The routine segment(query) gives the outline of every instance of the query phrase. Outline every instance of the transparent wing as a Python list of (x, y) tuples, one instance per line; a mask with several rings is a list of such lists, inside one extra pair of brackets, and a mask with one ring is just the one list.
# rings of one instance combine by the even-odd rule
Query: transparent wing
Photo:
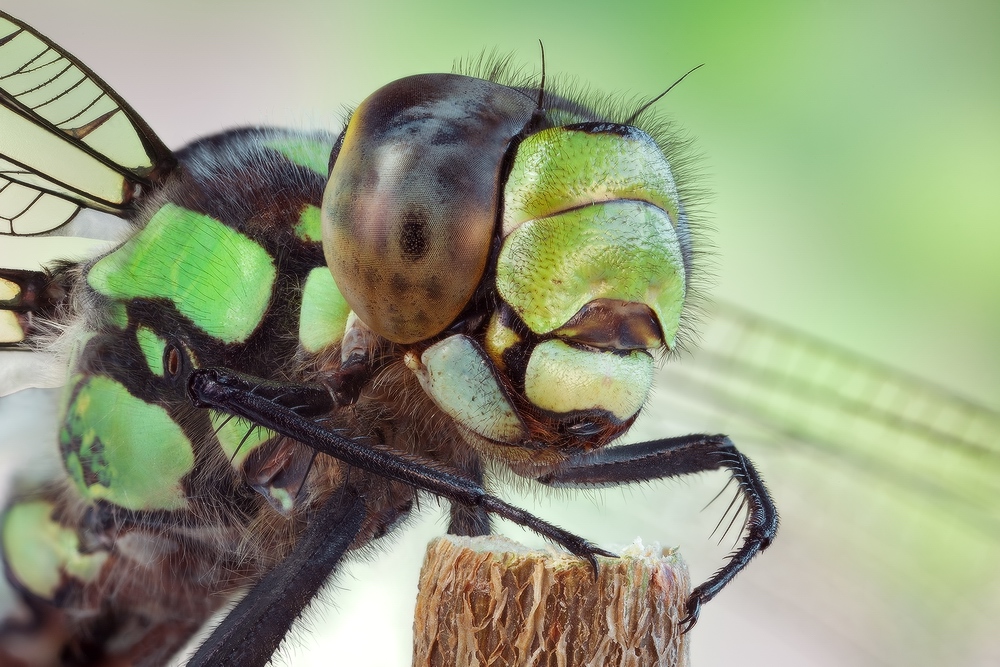
[[(981, 654), (999, 649), (988, 619), (1000, 609), (1000, 581), (995, 564), (1000, 556), (1000, 414), (931, 384), (729, 305), (717, 304), (707, 310), (698, 347), (662, 368), (642, 436), (690, 431), (724, 432), (759, 465), (782, 514), (782, 525), (773, 548), (754, 565), (752, 581), (735, 586), (752, 586), (753, 607), (824, 637), (853, 664), (895, 664), (902, 655), (912, 664), (978, 664)], [(712, 520), (726, 508), (723, 501), (707, 509)]]
[[(109, 250), (116, 245), (116, 241), (75, 236), (37, 236), (24, 238), (8, 238), (0, 242), (0, 348), (8, 345), (21, 343), (28, 337), (32, 305), (44, 296), (47, 281), (45, 269), (55, 261), (79, 261), (89, 259)], [(20, 387), (40, 385), (18, 385), (0, 380), (0, 396), (15, 391)], [(8, 366), (12, 357), (6, 357), (2, 362), (4, 366)], [(0, 378), (9, 369), (0, 369)]]
[[(0, 234), (22, 237), (47, 234), (71, 221), (83, 207), (115, 213), (122, 213), (143, 188), (161, 178), (173, 164), (171, 153), (127, 104), (84, 65), (26, 25), (0, 11)], [(32, 316), (44, 309), (45, 269), (54, 260), (74, 261), (101, 252), (100, 242), (86, 238), (40, 236), (36, 238), (9, 238), (0, 242), (0, 346), (19, 345), (29, 334)], [(24, 385), (24, 380), (10, 381), (14, 374), (7, 372), (4, 384), (8, 392)], [(4, 366), (10, 371), (12, 356)], [(20, 373), (18, 378), (30, 378), (30, 374)]]
[[(21, 235), (42, 233), (60, 226), (74, 217), (80, 209), (79, 205), (70, 200), (14, 182), (8, 178), (0, 177), (0, 233)], [(0, 167), (6, 175), (12, 170), (0, 160)]]
[(15, 302), (22, 294), (22, 287), (14, 281), (0, 277), (0, 309), (0, 324), (0, 344), (9, 343), (18, 343), (24, 340), (25, 334), (24, 329), (15, 312), (5, 308), (6, 304)]
[(684, 386), (683, 400), (719, 410), (726, 416), (720, 421), (740, 429), (770, 432), (769, 438), (795, 442), (822, 455), (833, 455), (857, 468), (859, 472), (908, 489), (919, 489), (978, 527), (1000, 535), (1000, 414), (921, 380), (728, 304), (716, 304), (708, 314), (702, 339), (691, 357), (665, 369), (665, 388)]
[(0, 197), (0, 233), (20, 235), (40, 234), (55, 229), (72, 218), (81, 206), (112, 212), (122, 212), (142, 187), (161, 177), (174, 164), (170, 152), (139, 117), (109, 86), (76, 59), (27, 26), (0, 11)]

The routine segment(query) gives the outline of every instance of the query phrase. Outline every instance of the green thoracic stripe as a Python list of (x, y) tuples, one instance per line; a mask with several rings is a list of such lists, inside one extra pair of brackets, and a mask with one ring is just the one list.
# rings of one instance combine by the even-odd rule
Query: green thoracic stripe
[(166, 340), (159, 336), (150, 328), (143, 326), (139, 326), (136, 331), (137, 342), (151, 372), (157, 376), (162, 377), (164, 373), (163, 366), (163, 357), (166, 346)]
[(303, 348), (308, 352), (314, 353), (340, 342), (344, 335), (347, 319), (350, 313), (350, 308), (337, 286), (330, 271), (325, 267), (317, 267), (310, 272), (304, 285), (299, 327), (299, 338)]
[(123, 385), (103, 376), (75, 376), (67, 388), (69, 402), (64, 411), (60, 440), (66, 468), (82, 495), (90, 501), (105, 500), (132, 510), (176, 510), (187, 506), (182, 480), (194, 467), (193, 445), (181, 428), (160, 405), (146, 402), (131, 395)]
[(245, 460), (256, 448), (276, 435), (273, 431), (252, 425), (244, 420), (219, 412), (211, 410), (209, 414), (212, 425), (223, 451), (235, 468), (239, 468)]
[(328, 175), (330, 155), (332, 150), (332, 145), (326, 141), (300, 137), (298, 138), (277, 138), (263, 141), (265, 146), (279, 152), (292, 162), (321, 174), (324, 178)]
[(322, 239), (322, 231), (321, 212), (319, 207), (309, 204), (304, 207), (300, 215), (298, 223), (294, 226), (294, 231), (297, 237), (307, 242), (320, 242)]
[(52, 602), (60, 585), (69, 577), (87, 583), (97, 578), (108, 556), (106, 551), (81, 551), (77, 533), (51, 519), (55, 506), (47, 501), (37, 500), (18, 503), (8, 509), (3, 518), (2, 538), (5, 563), (14, 579), (34, 594)]
[(93, 289), (109, 297), (123, 302), (136, 298), (165, 298), (171, 300), (180, 312), (206, 333), (227, 343), (244, 342), (258, 326), (270, 301), (276, 270), (273, 260), (262, 246), (211, 217), (168, 203), (155, 213), (144, 229), (117, 250), (97, 262), (88, 272), (87, 281)]

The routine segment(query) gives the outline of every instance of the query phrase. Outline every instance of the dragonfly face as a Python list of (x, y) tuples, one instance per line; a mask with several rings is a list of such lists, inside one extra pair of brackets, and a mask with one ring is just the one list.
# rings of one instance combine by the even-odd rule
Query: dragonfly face
[(133, 224), (129, 238), (98, 257), (41, 271), (3, 270), (12, 343), (41, 340), (40, 331), (63, 330), (53, 346), (65, 348), (68, 365), (58, 444), (66, 472), (61, 491), (43, 490), (14, 504), (6, 514), (2, 543), (11, 581), (32, 604), (59, 618), (66, 641), (53, 649), (82, 663), (111, 657), (155, 663), (174, 652), (235, 586), (254, 587), (191, 664), (264, 664), (304, 605), (347, 550), (379, 538), (411, 510), (419, 489), (452, 501), (451, 533), (474, 535), (490, 532), (490, 513), (524, 525), (596, 564), (601, 548), (485, 493), (484, 476), (496, 463), (549, 486), (615, 485), (720, 468), (731, 470), (750, 509), (746, 537), (726, 565), (690, 595), (684, 627), (774, 537), (778, 516), (753, 466), (725, 436), (694, 435), (617, 448), (604, 447), (630, 427), (651, 390), (654, 355), (674, 347), (685, 307), (691, 253), (686, 214), (666, 155), (670, 141), (546, 91), (461, 75), (421, 75), (386, 85), (361, 104), (340, 136), (257, 128), (208, 137), (173, 155), (101, 79), (25, 25), (0, 15), (0, 122), (30, 131), (34, 145), (2, 137), (0, 209), (13, 236), (58, 228), (81, 206), (119, 212)]
[(672, 346), (684, 306), (688, 248), (686, 221), (664, 153), (647, 134), (630, 126), (590, 121), (556, 127), (525, 92), (484, 80), (454, 75), (423, 75), (400, 80), (381, 89), (358, 107), (343, 135), (323, 200), (324, 252), (336, 282), (362, 327), (389, 341), (410, 346), (403, 359), (438, 406), (455, 419), (472, 445), (508, 460), (522, 471), (571, 452), (603, 446), (630, 426), (652, 385), (652, 352)]

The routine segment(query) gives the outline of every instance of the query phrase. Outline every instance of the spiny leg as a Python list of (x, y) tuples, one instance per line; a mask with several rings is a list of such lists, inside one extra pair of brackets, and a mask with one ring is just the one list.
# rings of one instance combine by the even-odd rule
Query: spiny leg
[[(580, 537), (546, 522), (487, 493), (480, 483), (369, 446), (363, 441), (350, 438), (327, 429), (277, 400), (275, 388), (281, 385), (240, 374), (226, 369), (212, 368), (193, 371), (188, 381), (189, 396), (196, 407), (212, 407), (240, 416), (336, 458), (350, 465), (498, 516), (523, 526), (564, 547), (572, 553), (588, 560), (596, 574), (597, 570), (596, 555), (614, 556)], [(289, 385), (301, 391), (301, 385)]]
[(226, 617), (188, 663), (188, 667), (262, 667), (267, 664), (292, 625), (340, 562), (344, 554), (360, 531), (366, 512), (364, 498), (347, 489), (333, 494), (316, 514), (288, 557), (262, 578)]
[[(450, 511), (450, 519), (448, 533), (454, 535), (471, 537), (489, 535), (491, 531), (489, 513), (480, 507), (470, 506), (452, 501)], [(479, 484), (483, 483), (482, 463), (477, 456), (466, 471), (470, 479)]]
[(682, 621), (688, 631), (696, 622), (702, 605), (717, 595), (749, 562), (756, 555), (768, 547), (774, 539), (778, 526), (778, 513), (763, 481), (749, 459), (739, 452), (727, 436), (697, 434), (608, 448), (573, 457), (556, 470), (538, 479), (541, 483), (552, 486), (573, 487), (616, 485), (625, 483), (647, 481), (724, 468), (731, 471), (748, 508), (744, 539), (740, 547), (711, 578), (694, 589), (687, 604), (687, 617)]

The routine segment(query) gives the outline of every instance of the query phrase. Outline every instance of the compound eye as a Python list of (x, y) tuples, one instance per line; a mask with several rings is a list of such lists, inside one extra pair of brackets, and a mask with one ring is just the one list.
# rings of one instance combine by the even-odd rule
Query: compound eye
[(518, 91), (487, 81), (462, 76), (437, 74), (408, 77), (385, 86), (362, 103), (350, 120), (328, 182), (323, 201), (323, 245), (327, 263), (343, 296), (356, 314), (372, 331), (396, 343), (411, 343), (434, 336), (449, 326), (468, 304), (484, 274), (496, 225), (500, 170), (508, 145), (530, 119), (534, 103)]

